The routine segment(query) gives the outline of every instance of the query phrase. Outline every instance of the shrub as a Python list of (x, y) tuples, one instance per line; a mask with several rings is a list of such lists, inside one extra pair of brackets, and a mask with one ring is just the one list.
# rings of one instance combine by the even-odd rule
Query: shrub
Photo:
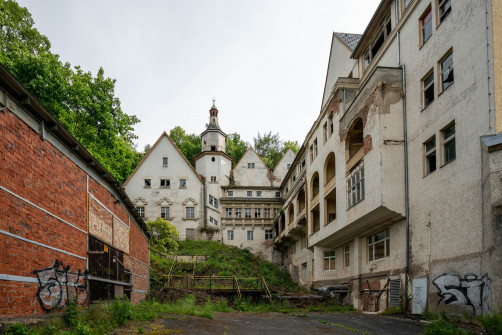
[(8, 330), (7, 333), (7, 334), (12, 335), (28, 335), (32, 333), (22, 324), (23, 323), (18, 322), (17, 323), (10, 325)]
[(62, 317), (67, 326), (71, 328), (73, 328), (77, 325), (78, 321), (78, 313), (79, 313), (77, 301), (77, 297), (73, 298), (75, 299), (68, 299), (67, 304), (64, 310)]
[(468, 335), (469, 333), (468, 331), (460, 329), (455, 325), (447, 322), (443, 320), (434, 320), (424, 328), (424, 334), (427, 335)]
[(491, 316), (488, 315), (481, 317), (478, 318), (478, 321), (482, 324), (486, 331), (496, 334), (502, 334), (502, 315), (496, 312)]
[(118, 326), (122, 326), (127, 320), (131, 319), (132, 315), (131, 305), (126, 295), (122, 300), (118, 298), (116, 298), (114, 302), (111, 306), (110, 308), (112, 313), (112, 317), (114, 321)]

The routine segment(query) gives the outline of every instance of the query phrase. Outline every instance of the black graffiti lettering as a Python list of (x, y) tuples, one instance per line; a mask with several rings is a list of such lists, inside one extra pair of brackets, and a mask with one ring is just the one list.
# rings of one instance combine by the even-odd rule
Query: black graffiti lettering
[(444, 274), (436, 278), (432, 282), (438, 291), (438, 294), (441, 298), (438, 304), (439, 304), (444, 300), (445, 305), (451, 304), (458, 305), (463, 305), (471, 307), (475, 315), (480, 315), (486, 312), (491, 312), (491, 301), (490, 297), (491, 291), (491, 280), (486, 273), (480, 280), (476, 274), (466, 274), (463, 279), (455, 274), (450, 273), (448, 274)]
[(52, 266), (41, 270), (35, 270), (34, 272), (37, 276), (39, 287), (37, 291), (37, 297), (41, 306), (44, 311), (49, 312), (55, 309), (64, 307), (70, 299), (76, 299), (78, 304), (84, 304), (87, 299), (87, 292), (86, 271), (82, 272), (78, 269), (75, 273), (70, 272), (70, 267), (69, 265), (65, 267), (63, 262), (56, 260)]

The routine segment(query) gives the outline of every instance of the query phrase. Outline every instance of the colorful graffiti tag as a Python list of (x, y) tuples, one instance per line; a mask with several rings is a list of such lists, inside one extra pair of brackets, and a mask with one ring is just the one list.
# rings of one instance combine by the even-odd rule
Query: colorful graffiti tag
[(37, 297), (41, 306), (44, 311), (49, 312), (55, 309), (63, 307), (66, 305), (69, 299), (77, 299), (77, 304), (84, 304), (87, 299), (87, 294), (86, 290), (87, 286), (86, 279), (86, 271), (82, 273), (79, 269), (77, 272), (70, 272), (70, 266), (64, 266), (63, 262), (56, 260), (52, 266), (44, 269), (33, 271), (37, 276), (39, 287), (37, 293)]

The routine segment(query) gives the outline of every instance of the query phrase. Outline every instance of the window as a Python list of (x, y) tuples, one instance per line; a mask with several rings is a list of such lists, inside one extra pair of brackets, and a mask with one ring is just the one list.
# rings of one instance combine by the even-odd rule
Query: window
[(275, 192), (275, 197), (281, 197), (281, 192)]
[(325, 144), (327, 142), (328, 138), (328, 132), (327, 121), (323, 126), (323, 144)]
[(441, 81), (441, 91), (443, 91), (450, 86), (454, 82), (453, 63), (453, 51), (450, 51), (443, 59), (440, 63), (440, 69), (441, 73), (440, 77)]
[(265, 208), (264, 211), (264, 217), (266, 218), (270, 218), (270, 208)]
[(236, 208), (235, 211), (236, 218), (241, 218), (242, 216), (242, 209), (240, 208)]
[(160, 182), (160, 187), (166, 187), (164, 188), (170, 187), (170, 180), (168, 179), (161, 179)]
[(196, 237), (195, 233), (195, 229), (191, 228), (187, 228), (186, 231), (186, 239), (190, 239), (194, 240)]
[(193, 207), (186, 207), (186, 218), (192, 218), (192, 220), (195, 216), (194, 217), (195, 212), (195, 208)]
[(272, 240), (273, 238), (273, 230), (265, 230), (265, 240)]
[(314, 159), (314, 152), (313, 145), (311, 145), (310, 148), (310, 163), (312, 163)]
[(344, 251), (344, 267), (349, 267), (350, 265), (350, 247), (349, 245), (345, 245), (343, 249)]
[(245, 208), (245, 218), (251, 218), (251, 209), (249, 208)]
[(301, 267), (302, 269), (302, 278), (307, 278), (307, 263), (305, 263), (307, 262), (303, 263)]
[(287, 164), (287, 169), (289, 170), (291, 166), (291, 164)]
[(300, 171), (302, 171), (305, 167), (305, 159), (303, 159), (300, 165)]
[(170, 216), (170, 212), (169, 207), (161, 207), (161, 218), (169, 218)]
[(370, 44), (366, 53), (364, 57), (364, 69), (366, 69), (376, 56), (387, 38), (390, 34), (391, 30), (391, 25), (390, 14), (383, 22), (378, 32), (375, 36)]
[(140, 207), (136, 207), (136, 209), (140, 217), (143, 218), (145, 217), (145, 207), (141, 206)]
[(255, 208), (255, 218), (261, 218), (261, 209), (257, 208)]
[(300, 240), (300, 245), (301, 249), (302, 249), (306, 248), (307, 242), (307, 235), (305, 234), (304, 233)]
[(210, 180), (212, 181), (210, 182), (216, 182), (216, 176), (211, 176)]
[(278, 208), (274, 208), (274, 218), (278, 213)]
[(144, 187), (149, 187), (147, 188), (151, 187), (151, 179), (145, 179), (144, 182)]
[(348, 209), (350, 209), (358, 203), (364, 200), (364, 165), (360, 164), (358, 168), (357, 166), (347, 179), (347, 187)]
[(209, 204), (212, 205), (213, 205), (214, 201), (214, 197), (211, 195), (209, 195)]
[(232, 208), (227, 208), (225, 209), (226, 215), (227, 218), (231, 218), (232, 216)]
[(375, 234), (368, 237), (368, 260), (373, 261), (385, 258), (390, 256), (390, 233), (389, 229), (385, 230)]
[(227, 239), (230, 240), (234, 240), (234, 231), (232, 230), (228, 230), (227, 233)]
[(252, 191), (247, 191), (247, 196), (250, 197), (252, 196)]
[(326, 251), (328, 252), (324, 252), (324, 271), (336, 270), (335, 269), (335, 251)]
[(214, 207), (217, 208), (218, 208), (218, 199), (216, 198), (214, 198)]
[(248, 163), (248, 168), (250, 169), (254, 169), (255, 167), (255, 163)]
[(211, 146), (211, 151), (216, 151), (216, 146)]
[(186, 179), (180, 179), (180, 188), (186, 188)]
[(332, 135), (334, 131), (333, 115), (332, 113), (329, 117), (329, 136), (331, 136)]
[(262, 195), (262, 191), (257, 191), (256, 193), (257, 197), (261, 197)]
[(229, 189), (228, 194), (229, 198), (231, 196), (233, 196), (233, 191), (230, 191)]
[(218, 225), (218, 221), (212, 217), (210, 217), (210, 222), (217, 226)]
[(429, 6), (420, 19), (421, 35), (421, 45), (424, 45), (431, 36), (432, 34), (432, 10)]
[(253, 240), (254, 238), (254, 232), (252, 231), (247, 231), (247, 240)]
[(424, 175), (426, 176), (436, 170), (436, 140), (434, 135), (432, 138), (425, 143), (424, 144), (424, 159), (425, 157)]
[(403, 6), (404, 4), (403, 10), (406, 9), (409, 4), (410, 4), (411, 0), (403, 0)]
[(441, 131), (442, 135), (443, 157), (443, 165), (455, 160), (456, 156), (455, 139), (455, 124), (453, 123), (445, 128)]
[(438, 10), (439, 22), (441, 23), (448, 15), (451, 11), (451, 0), (439, 0), (438, 3)]
[(314, 141), (314, 160), (317, 156), (318, 154), (318, 150), (317, 137)]
[(431, 72), (422, 79), (422, 87), (423, 97), (422, 95), (423, 103), (423, 108), (421, 109), (424, 109), (434, 101), (434, 74), (432, 70)]
[(163, 157), (163, 167), (168, 167), (168, 158), (167, 157)]

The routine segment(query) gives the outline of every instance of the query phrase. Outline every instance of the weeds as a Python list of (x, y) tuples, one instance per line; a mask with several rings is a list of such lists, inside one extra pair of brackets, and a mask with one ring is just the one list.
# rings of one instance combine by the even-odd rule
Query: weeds
[(328, 325), (333, 326), (347, 330), (354, 332), (363, 334), (368, 335), (370, 334), (368, 332), (364, 332), (354, 328), (345, 326), (341, 324), (337, 323), (338, 324), (333, 323), (323, 320), (319, 320), (320, 323)]

